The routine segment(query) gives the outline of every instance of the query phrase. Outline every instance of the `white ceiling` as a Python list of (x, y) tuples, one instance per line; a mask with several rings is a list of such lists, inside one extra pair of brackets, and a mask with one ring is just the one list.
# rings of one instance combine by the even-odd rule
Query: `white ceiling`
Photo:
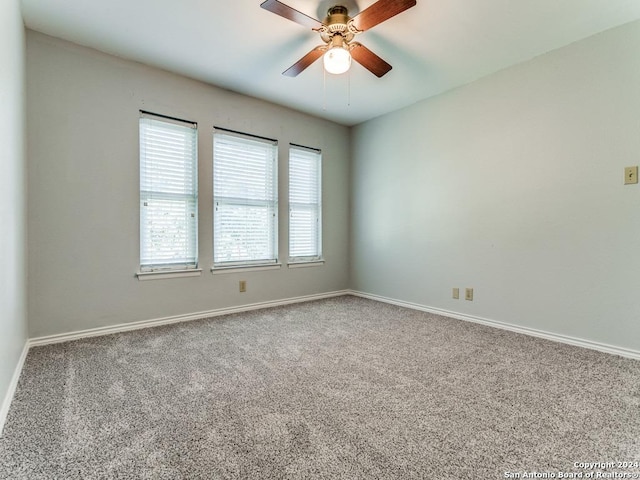
[[(462, 85), (494, 72), (602, 31), (640, 18), (640, 0), (417, 0), (416, 6), (358, 36), (358, 40), (394, 66), (393, 70), (380, 79), (355, 63), (349, 74), (338, 76), (324, 75), (320, 60), (293, 79), (280, 74), (314, 47), (322, 43), (315, 32), (260, 8), (260, 0), (22, 0), (24, 21), (28, 28), (126, 58), (159, 67), (232, 90), (287, 106), (347, 125), (353, 125)], [(340, 4), (348, 7), (351, 17), (376, 0), (282, 0), (285, 4), (321, 20), (330, 6)]]

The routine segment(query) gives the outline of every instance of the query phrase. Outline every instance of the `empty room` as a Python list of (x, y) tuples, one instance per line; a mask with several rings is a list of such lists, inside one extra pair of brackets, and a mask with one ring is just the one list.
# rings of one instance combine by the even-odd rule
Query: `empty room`
[(0, 5), (0, 383), (0, 479), (306, 479), (640, 478), (640, 54), (640, 2), (636, 0), (206, 0), (1, 0)]

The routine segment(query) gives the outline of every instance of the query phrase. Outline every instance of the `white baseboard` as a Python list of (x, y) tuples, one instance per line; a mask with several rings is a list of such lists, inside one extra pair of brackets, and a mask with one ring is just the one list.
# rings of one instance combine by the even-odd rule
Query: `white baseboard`
[(601, 343), (564, 335), (516, 325), (475, 316), (422, 305), (358, 291), (350, 290), (350, 294), (356, 296), (399, 306), (475, 323), (536, 337), (571, 345), (586, 348), (633, 359), (640, 360), (640, 351), (625, 348)]
[(147, 328), (164, 325), (189, 321), (248, 311), (316, 300), (346, 295), (351, 292), (347, 290), (337, 291), (303, 296), (224, 308), (187, 314), (140, 321), (72, 332), (32, 338), (28, 340), (29, 347), (59, 343), (91, 337), (100, 336)]
[(27, 341), (24, 346), (15, 369), (7, 391), (0, 407), (0, 436), (1, 438), (4, 428), (4, 427), (9, 411), (18, 383), (29, 348), (29, 342)]

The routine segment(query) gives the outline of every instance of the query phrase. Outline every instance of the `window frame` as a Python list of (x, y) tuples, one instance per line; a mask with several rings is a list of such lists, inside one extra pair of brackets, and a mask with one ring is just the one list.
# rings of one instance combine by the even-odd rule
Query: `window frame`
[[(143, 280), (198, 275), (201, 270), (198, 266), (198, 131), (197, 122), (190, 121), (146, 111), (139, 110), (139, 206), (139, 264), (138, 279)], [(171, 261), (155, 251), (156, 257), (152, 256), (147, 244), (153, 233), (144, 229), (152, 227), (153, 220), (145, 209), (153, 199), (160, 204), (164, 200), (177, 204), (184, 202), (184, 224), (177, 226), (185, 230), (186, 240), (183, 249), (184, 257)], [(151, 121), (159, 131), (166, 127), (165, 134), (171, 130), (178, 132), (184, 128), (193, 130), (189, 137), (183, 129), (185, 154), (183, 158), (185, 165), (183, 172), (184, 178), (190, 180), (184, 192), (180, 192), (174, 180), (167, 176), (163, 178), (157, 171), (168, 166), (167, 155), (174, 155), (173, 160), (179, 159), (178, 146), (172, 144), (173, 152), (164, 152), (165, 159), (161, 159), (162, 154), (155, 156), (156, 166), (151, 165), (154, 163), (153, 146), (148, 136), (152, 127)], [(160, 181), (151, 177), (149, 172), (155, 169), (151, 175), (160, 175)], [(167, 215), (171, 214), (172, 208), (165, 205), (165, 211)], [(165, 183), (164, 190), (159, 186)]]
[[(213, 258), (212, 273), (221, 273), (251, 269), (257, 270), (279, 268), (279, 246), (278, 231), (279, 227), (278, 162), (278, 140), (214, 126), (213, 131), (212, 162), (213, 186), (212, 184), (213, 216)], [(217, 187), (217, 179), (223, 173), (219, 170), (222, 153), (216, 151), (220, 141), (233, 144), (234, 138), (238, 140), (236, 146), (238, 150), (264, 147), (265, 162), (272, 162), (271, 169), (265, 164), (264, 180), (265, 198), (259, 198), (247, 196), (243, 197), (239, 195), (233, 197), (220, 194)], [(266, 209), (267, 213), (273, 216), (268, 220), (269, 228), (264, 234), (264, 239), (269, 247), (265, 251), (270, 250), (265, 258), (252, 258), (234, 259), (230, 258), (220, 259), (221, 232), (219, 224), (220, 206), (228, 208), (227, 213), (233, 208), (239, 211), (245, 208), (254, 208), (254, 215), (258, 215), (259, 209)], [(242, 160), (233, 159), (239, 163), (223, 165), (227, 168), (241, 165)], [(251, 244), (245, 243), (239, 248), (251, 249)], [(251, 160), (245, 156), (245, 162)], [(271, 192), (270, 198), (266, 192)], [(227, 240), (230, 235), (226, 232)]]
[[(288, 265), (293, 268), (297, 266), (305, 266), (320, 265), (324, 263), (323, 251), (322, 216), (322, 153), (321, 149), (290, 143), (289, 146), (289, 161), (288, 198), (289, 202), (288, 207), (289, 220), (288, 251)], [(311, 154), (314, 158), (315, 166), (316, 196), (315, 201), (309, 202), (299, 202), (292, 198), (292, 194), (294, 187), (292, 180), (294, 174), (292, 167), (295, 163), (295, 156), (291, 154), (296, 151)], [(315, 238), (316, 250), (314, 254), (310, 255), (292, 255), (293, 246), (291, 241), (295, 238), (292, 233), (292, 227), (294, 211), (297, 204), (299, 210), (312, 211), (315, 215)]]

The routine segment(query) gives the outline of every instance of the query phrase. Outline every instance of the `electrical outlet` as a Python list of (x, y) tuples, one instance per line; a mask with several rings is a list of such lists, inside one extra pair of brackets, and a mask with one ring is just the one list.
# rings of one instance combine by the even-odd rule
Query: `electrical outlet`
[(239, 280), (239, 291), (242, 293), (246, 292), (247, 285), (245, 280), (241, 280), (240, 282)]
[(452, 291), (452, 298), (455, 299), (459, 299), (459, 288), (453, 288)]
[(473, 288), (466, 288), (465, 291), (465, 300), (472, 301), (473, 301)]
[(637, 184), (638, 182), (638, 166), (633, 166), (629, 167), (625, 167), (624, 173), (625, 172), (624, 184)]

